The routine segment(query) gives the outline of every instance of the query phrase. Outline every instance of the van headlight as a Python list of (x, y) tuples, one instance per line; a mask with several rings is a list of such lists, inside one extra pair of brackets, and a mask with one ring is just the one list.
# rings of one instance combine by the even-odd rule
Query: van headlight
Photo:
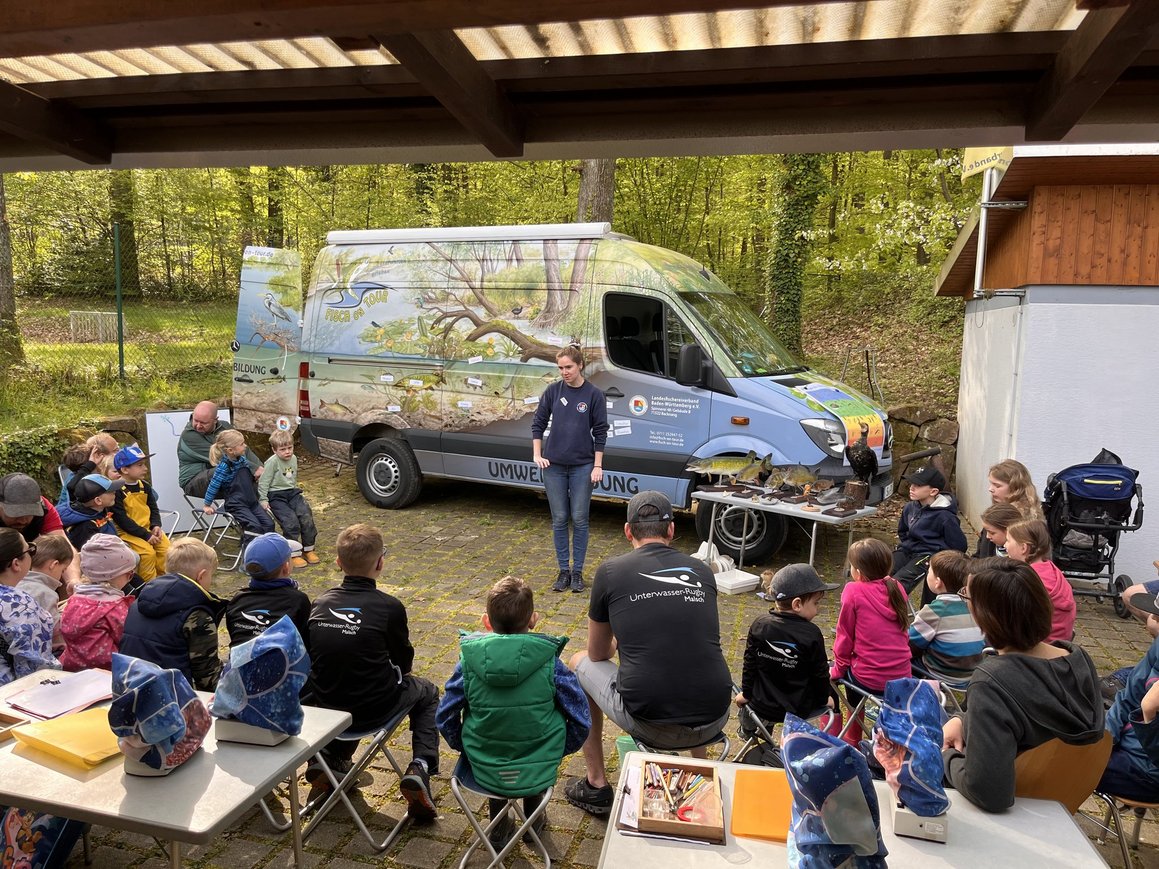
[(800, 422), (808, 436), (819, 449), (831, 456), (841, 458), (844, 454), (845, 444), (845, 427), (840, 421), (829, 419), (805, 419)]

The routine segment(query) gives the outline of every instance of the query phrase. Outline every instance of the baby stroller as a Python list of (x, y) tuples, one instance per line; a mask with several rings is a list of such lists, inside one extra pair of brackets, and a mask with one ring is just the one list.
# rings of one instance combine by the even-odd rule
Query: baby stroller
[(1075, 593), (1097, 596), (1111, 595), (1115, 612), (1125, 619), (1129, 614), (1120, 594), (1133, 583), (1128, 575), (1115, 576), (1114, 562), (1122, 533), (1136, 531), (1141, 527), (1143, 516), (1142, 488), (1137, 482), (1138, 471), (1124, 465), (1117, 455), (1104, 449), (1090, 463), (1071, 466), (1050, 476), (1044, 492), (1043, 509), (1050, 534), (1053, 552), (1052, 559), (1067, 578)]

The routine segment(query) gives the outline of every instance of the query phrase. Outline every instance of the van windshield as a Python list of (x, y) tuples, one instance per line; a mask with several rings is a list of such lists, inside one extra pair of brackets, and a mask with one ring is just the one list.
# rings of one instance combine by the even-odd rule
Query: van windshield
[(680, 296), (697, 314), (703, 328), (709, 332), (726, 352), (743, 376), (748, 377), (781, 375), (807, 371), (807, 366), (801, 365), (744, 303), (740, 298), (730, 293), (681, 292)]

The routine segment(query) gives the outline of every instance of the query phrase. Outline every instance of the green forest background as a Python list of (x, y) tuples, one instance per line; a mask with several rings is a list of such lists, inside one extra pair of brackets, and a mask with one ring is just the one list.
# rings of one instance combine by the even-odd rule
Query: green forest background
[[(339, 229), (571, 222), (578, 219), (610, 219), (615, 230), (686, 254), (704, 263), (744, 298), (806, 362), (865, 390), (864, 347), (876, 352), (878, 378), (887, 404), (920, 404), (951, 413), (956, 403), (962, 322), (962, 302), (933, 297), (932, 279), (979, 194), (979, 178), (960, 181), (961, 152), (956, 149), (857, 153), (531, 162), (23, 173), (4, 175), (0, 206), (5, 206), (11, 251), (10, 283), (0, 262), (0, 420), (0, 432), (40, 425), (61, 425), (132, 408), (186, 405), (202, 397), (228, 395), (230, 352), (242, 251), (249, 243), (296, 248), (307, 272), (328, 231)], [(106, 333), (98, 343), (81, 342), (69, 311), (114, 311), (115, 279), (114, 225), (119, 239), (126, 328), (125, 384), (118, 379), (117, 350)]]

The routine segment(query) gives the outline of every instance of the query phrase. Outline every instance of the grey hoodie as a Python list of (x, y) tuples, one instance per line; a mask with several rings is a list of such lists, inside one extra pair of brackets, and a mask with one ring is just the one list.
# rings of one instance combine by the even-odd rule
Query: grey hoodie
[(948, 748), (942, 752), (946, 781), (985, 811), (1001, 812), (1013, 805), (1015, 785), (1014, 762), (1016, 755), (1057, 737), (1069, 744), (1084, 745), (1100, 740), (1104, 731), (1104, 711), (1095, 665), (1082, 647), (1060, 641), (1051, 644), (1070, 653), (1062, 658), (1043, 659), (1017, 653), (985, 657), (972, 676), (967, 693), (968, 711), (963, 715), (965, 754)]

